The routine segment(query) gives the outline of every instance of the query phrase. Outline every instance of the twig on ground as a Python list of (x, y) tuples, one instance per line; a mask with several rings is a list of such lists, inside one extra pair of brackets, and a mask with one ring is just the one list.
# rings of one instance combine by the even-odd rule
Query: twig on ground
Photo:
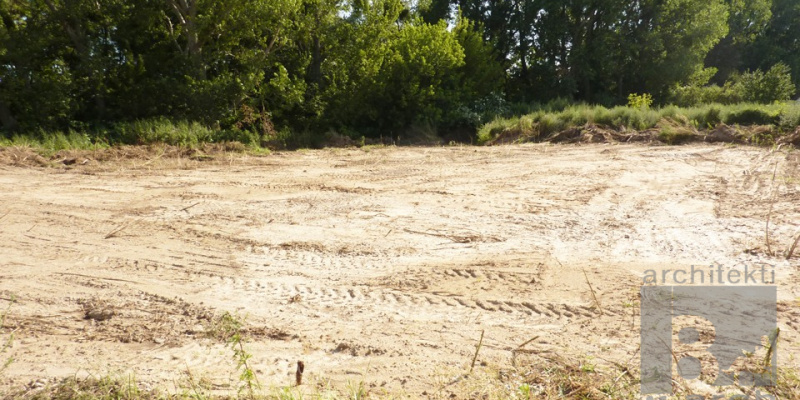
[(482, 346), (482, 342), (484, 337), (485, 330), (482, 330), (479, 342), (477, 346), (476, 345), (476, 350), (473, 358), (472, 361), (470, 369), (469, 374), (472, 374), (476, 360), (477, 360), (478, 354)]
[(799, 231), (793, 243), (789, 249), (786, 255), (786, 260), (788, 260), (792, 257), (797, 246), (800, 241), (800, 233)]
[(586, 269), (582, 269), (583, 274), (585, 278), (586, 282), (589, 287), (595, 304), (599, 311), (601, 315), (604, 315), (601, 305), (591, 284), (588, 278), (588, 276), (585, 270)]
[(514, 368), (517, 368), (516, 362), (516, 358), (518, 353), (525, 353), (530, 354), (538, 352), (534, 350), (523, 349), (523, 347), (527, 345), (540, 337), (538, 335), (523, 343), (516, 348), (511, 351), (512, 354), (511, 363)]
[(483, 241), (489, 239), (495, 242), (500, 241), (496, 238), (490, 237), (485, 237), (481, 234), (471, 235), (457, 235), (436, 233), (430, 232), (418, 231), (405, 228), (404, 227), (404, 231), (410, 233), (426, 235), (437, 237), (445, 238), (453, 242), (462, 244), (471, 243), (478, 241)]
[(520, 350), (525, 346), (530, 343), (539, 338), (541, 336), (536, 336), (528, 340), (517, 347), (518, 348), (512, 351), (516, 351)]
[(778, 165), (777, 161), (773, 171), (770, 189), (770, 205), (769, 210), (766, 221), (765, 232), (765, 238), (768, 255), (774, 255), (771, 249), (769, 230), (769, 225), (775, 201), (774, 184), (775, 179)]
[(119, 227), (105, 235), (104, 239), (114, 238), (112, 237), (114, 237), (128, 227), (126, 226), (128, 225), (123, 225)]
[(60, 272), (55, 273), (59, 275), (64, 275), (75, 276), (93, 279), (99, 279), (104, 280), (115, 281), (131, 283), (139, 283), (139, 282), (128, 280), (116, 278), (110, 278), (80, 274), (76, 273)]
[(184, 211), (184, 212), (191, 208), (192, 208), (200, 204), (200, 202), (198, 202), (196, 203), (191, 205), (183, 208), (179, 211)]

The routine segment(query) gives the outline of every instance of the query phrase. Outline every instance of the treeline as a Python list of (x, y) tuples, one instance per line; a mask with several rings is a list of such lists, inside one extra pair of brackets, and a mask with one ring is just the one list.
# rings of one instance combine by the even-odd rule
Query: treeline
[(7, 135), (44, 129), (104, 132), (106, 138), (123, 137), (134, 121), (169, 119), (202, 123), (236, 138), (238, 131), (263, 142), (271, 138), (316, 137), (328, 131), (354, 137), (398, 136), (413, 129), (459, 132), (470, 131), (499, 115), (510, 115), (527, 104), (558, 99), (611, 106), (626, 103), (630, 93), (650, 93), (658, 104), (766, 102), (790, 99), (800, 78), (800, 9), (796, 0), (227, 0), (0, 0), (0, 124)]

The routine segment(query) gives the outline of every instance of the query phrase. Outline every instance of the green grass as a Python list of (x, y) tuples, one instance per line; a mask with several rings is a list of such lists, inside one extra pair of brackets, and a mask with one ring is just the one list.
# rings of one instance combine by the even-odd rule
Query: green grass
[(46, 154), (51, 154), (63, 150), (94, 150), (108, 147), (107, 142), (93, 140), (88, 134), (74, 131), (70, 131), (66, 133), (60, 131), (50, 132), (41, 130), (37, 132), (25, 135), (15, 135), (9, 138), (0, 138), (0, 146), (7, 147), (27, 147), (36, 149)]
[(139, 145), (162, 144), (183, 147), (195, 148), (208, 143), (241, 143), (245, 149), (257, 150), (261, 148), (261, 137), (253, 132), (233, 129), (225, 130), (213, 129), (197, 122), (175, 121), (165, 118), (157, 118), (127, 122), (121, 122), (105, 127), (88, 128), (83, 130), (55, 131), (40, 130), (16, 133), (7, 137), (0, 136), (0, 146), (7, 147), (11, 146), (32, 148), (45, 154), (50, 154), (63, 150), (95, 150), (116, 145)]
[(499, 118), (486, 124), (478, 130), (478, 144), (486, 143), (503, 136), (528, 140), (544, 140), (551, 134), (588, 125), (595, 125), (621, 131), (628, 130), (662, 129), (658, 138), (668, 143), (680, 143), (686, 139), (687, 132), (676, 128), (681, 126), (687, 129), (711, 129), (721, 123), (742, 126), (765, 125), (773, 126), (778, 130), (788, 131), (800, 125), (800, 104), (792, 102), (766, 105), (749, 103), (729, 105), (713, 104), (684, 108), (669, 106), (658, 108), (634, 108), (622, 106), (610, 108), (582, 104), (554, 110), (540, 109), (519, 117)]

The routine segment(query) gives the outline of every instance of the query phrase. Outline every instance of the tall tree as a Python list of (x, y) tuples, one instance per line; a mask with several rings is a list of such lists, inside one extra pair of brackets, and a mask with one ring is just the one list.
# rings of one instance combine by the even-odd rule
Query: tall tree
[(743, 56), (750, 44), (764, 33), (772, 17), (771, 9), (773, 0), (725, 0), (728, 10), (728, 21), (729, 33), (717, 43), (707, 55), (705, 62), (708, 67), (716, 68), (718, 72), (713, 78), (713, 83), (722, 84), (734, 73), (741, 70), (744, 62)]
[(745, 51), (743, 63), (744, 68), (753, 70), (758, 69), (766, 70), (777, 64), (782, 62), (791, 68), (794, 85), (800, 87), (800, 28), (800, 2), (793, 0), (773, 0), (772, 17), (763, 33), (757, 36)]

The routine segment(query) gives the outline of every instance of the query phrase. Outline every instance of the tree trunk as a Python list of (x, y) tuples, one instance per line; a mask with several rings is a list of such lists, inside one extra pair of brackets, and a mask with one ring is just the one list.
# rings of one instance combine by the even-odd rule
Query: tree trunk
[(165, 0), (167, 4), (173, 11), (186, 36), (186, 43), (185, 47), (181, 49), (184, 55), (189, 56), (196, 70), (197, 76), (202, 79), (206, 79), (206, 73), (202, 58), (202, 52), (203, 46), (201, 41), (197, 24), (197, 14), (198, 12), (196, 0)]

